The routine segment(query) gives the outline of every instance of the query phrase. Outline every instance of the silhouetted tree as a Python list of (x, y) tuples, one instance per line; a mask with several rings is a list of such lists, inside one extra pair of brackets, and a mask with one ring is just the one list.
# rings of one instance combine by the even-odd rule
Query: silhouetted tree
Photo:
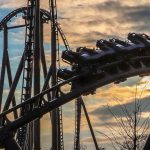
[[(111, 141), (112, 145), (115, 150), (142, 150), (143, 148), (148, 135), (149, 123), (149, 117), (143, 120), (142, 117), (142, 113), (147, 106), (143, 107), (144, 106), (140, 100), (138, 99), (137, 98), (137, 88), (136, 91), (134, 103), (134, 109), (129, 111), (129, 110), (125, 104), (121, 105), (119, 102), (119, 100), (117, 100), (119, 104), (119, 109), (122, 111), (120, 112), (124, 115), (119, 116), (119, 117), (112, 111), (110, 106), (107, 106), (107, 108), (110, 113), (113, 117), (116, 123), (117, 129), (114, 128), (107, 124), (106, 123), (109, 132), (110, 134), (108, 135), (104, 133), (97, 131), (106, 137)], [(121, 140), (118, 139), (121, 138)]]

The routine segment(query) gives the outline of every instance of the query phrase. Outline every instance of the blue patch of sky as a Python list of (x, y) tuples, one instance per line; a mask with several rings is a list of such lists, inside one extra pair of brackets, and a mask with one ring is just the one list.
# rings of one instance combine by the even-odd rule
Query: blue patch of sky
[[(48, 44), (49, 43), (44, 43), (45, 53), (50, 53), (51, 47), (50, 43)], [(66, 47), (65, 46), (61, 44), (60, 46), (59, 44), (59, 48), (60, 52), (67, 50), (66, 49)]]
[(13, 10), (13, 9), (8, 8), (10, 9), (6, 8), (1, 8), (0, 19), (1, 20), (9, 13)]

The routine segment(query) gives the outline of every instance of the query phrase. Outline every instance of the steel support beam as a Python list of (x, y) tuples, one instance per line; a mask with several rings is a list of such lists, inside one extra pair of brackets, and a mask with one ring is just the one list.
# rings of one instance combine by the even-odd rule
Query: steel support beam
[[(19, 80), (22, 72), (24, 59), (24, 56), (22, 56), (21, 60), (16, 73), (13, 83), (11, 84), (11, 88), (9, 93), (5, 104), (3, 110), (4, 111), (8, 110), (10, 105), (12, 101), (12, 99), (14, 96), (15, 91)], [(10, 73), (10, 68), (8, 69), (8, 73)], [(6, 57), (7, 55), (7, 58), (9, 58), (7, 53)], [(9, 67), (11, 66), (7, 66)]]
[(52, 67), (50, 66), (49, 70), (47, 75), (43, 86), (42, 91), (46, 90), (48, 86), (48, 84), (52, 75)]
[(81, 97), (77, 98), (75, 103), (77, 104), (75, 104), (76, 106), (75, 105), (76, 109), (75, 112), (76, 110), (75, 115), (75, 133), (74, 146), (74, 150), (79, 150), (80, 148), (80, 135), (81, 121), (81, 100), (82, 100)]
[[(51, 85), (54, 86), (55, 86), (57, 82), (56, 69), (57, 65), (56, 67), (57, 55), (56, 38), (56, 27), (55, 20), (56, 22), (55, 18), (56, 19), (54, 8), (55, 10), (54, 6), (55, 4), (55, 0), (51, 0), (50, 3), (51, 1), (51, 16), (52, 20), (51, 27), (51, 60), (52, 74), (51, 83), (52, 81)], [(58, 109), (54, 109), (56, 110), (53, 110), (51, 114), (52, 114), (51, 118), (52, 122), (52, 150), (58, 150), (59, 145), (58, 140), (58, 116), (59, 112)], [(56, 97), (56, 91), (55, 89), (52, 93), (52, 99), (55, 99)]]
[[(47, 77), (48, 74), (47, 69), (46, 61), (44, 49), (44, 40), (43, 39), (44, 35), (43, 31), (44, 33), (43, 28), (43, 23), (41, 19), (41, 27), (40, 25), (41, 31), (40, 29), (41, 34), (40, 32), (41, 38), (41, 45), (40, 43), (41, 49), (40, 47), (41, 53), (41, 61), (43, 70), (44, 80), (45, 81), (44, 83), (45, 86), (45, 82), (46, 82), (47, 87), (46, 85), (44, 88), (45, 91), (47, 88), (50, 88), (48, 82), (47, 83), (46, 81)], [(49, 102), (51, 100), (51, 96), (49, 92), (47, 95), (48, 99)], [(51, 79), (49, 77), (49, 80), (48, 81)]]
[[(9, 57), (8, 52), (7, 50), (6, 52), (6, 61), (7, 59), (6, 64), (7, 71), (9, 86), (11, 90), (11, 88), (13, 82), (11, 70)], [(16, 105), (16, 101), (15, 94), (12, 99), (12, 106), (15, 107)], [(18, 112), (16, 111), (14, 111), (14, 118), (17, 119), (18, 117)]]
[(3, 57), (1, 70), (0, 83), (0, 113), (1, 111), (2, 101), (3, 91), (4, 85), (5, 73), (6, 59), (6, 52), (8, 48), (8, 35), (7, 26), (5, 26), (4, 29), (4, 44)]
[[(41, 25), (40, 18), (40, 0), (34, 0), (35, 4), (34, 11), (34, 18), (35, 16), (34, 23), (34, 95), (36, 95), (40, 93), (40, 37), (41, 39), (40, 30), (40, 23)], [(34, 150), (39, 150), (41, 149), (40, 136), (40, 119), (37, 118), (34, 122)], [(38, 107), (39, 103), (39, 99), (35, 105), (35, 107)]]
[(23, 25), (19, 25), (8, 27), (8, 30), (13, 29), (25, 27), (28, 25), (25, 24)]
[[(4, 26), (4, 44), (3, 59), (2, 64), (1, 77), (0, 92), (0, 109), (1, 111), (2, 99), (4, 85), (5, 75), (5, 69), (7, 66), (7, 70), (8, 78), (9, 86), (11, 89), (12, 81), (12, 77), (11, 72), (9, 59), (8, 52), (8, 30), (7, 26)], [(14, 97), (13, 95), (12, 102), (12, 106), (15, 107), (16, 105), (15, 95)], [(19, 117), (18, 116), (17, 111), (14, 111), (14, 117), (15, 119)]]
[(86, 107), (82, 98), (81, 99), (81, 104), (83, 108), (87, 121), (89, 127), (93, 140), (93, 141), (95, 145), (96, 150), (99, 150), (98, 144), (95, 136), (91, 122), (87, 111)]

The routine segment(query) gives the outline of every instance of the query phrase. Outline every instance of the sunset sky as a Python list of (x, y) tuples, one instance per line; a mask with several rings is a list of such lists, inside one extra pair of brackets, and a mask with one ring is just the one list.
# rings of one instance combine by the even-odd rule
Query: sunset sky
[[(70, 46), (73, 50), (80, 46), (84, 46), (95, 47), (96, 41), (99, 39), (106, 39), (114, 37), (117, 37), (125, 40), (130, 32), (140, 33), (144, 33), (150, 35), (150, 0), (123, 0), (125, 1), (117, 0), (58, 0), (58, 21), (66, 36)], [(96, 95), (91, 95), (84, 97), (86, 106), (90, 116), (91, 120), (99, 145), (111, 150), (110, 141), (98, 133), (98, 131), (107, 133), (107, 135), (109, 131), (107, 129), (106, 124), (110, 124), (113, 128), (116, 126), (114, 121), (111, 115), (107, 110), (106, 105), (109, 104), (113, 112), (119, 117), (122, 113), (116, 100), (117, 97), (122, 105), (124, 104), (132, 111), (134, 105), (134, 101), (136, 89), (136, 85), (138, 84), (137, 89), (138, 93), (137, 95), (140, 99), (142, 101), (143, 107), (150, 104), (149, 100), (150, 90), (150, 84), (149, 86), (150, 77), (133, 77), (122, 83), (118, 85), (111, 84), (98, 89)], [(11, 59), (11, 63), (14, 75), (24, 47), (24, 29), (16, 30), (11, 30), (9, 33), (10, 37), (9, 42), (9, 52)], [(64, 131), (65, 149), (68, 150), (73, 149), (74, 127), (74, 101), (73, 101), (63, 106), (64, 124)], [(26, 5), (26, 0), (0, 0), (0, 20), (9, 13), (13, 10)], [(49, 116), (48, 114), (43, 117), (42, 122), (42, 150), (48, 150), (51, 144), (50, 135), (50, 125)], [(87, 124), (84, 114), (82, 112), (81, 135), (81, 144), (86, 145), (88, 150), (93, 150), (94, 146), (92, 140)], [(50, 63), (50, 25), (46, 25), (44, 29), (45, 33), (44, 35), (45, 43), (45, 47), (47, 58), (48, 63)], [(1, 66), (2, 53), (3, 41), (3, 34), (4, 33), (0, 32), (0, 68)], [(22, 24), (23, 20), (18, 17), (19, 18), (14, 20), (8, 24), (10, 25)], [(41, 7), (48, 10), (48, 0), (41, 0)], [(8, 93), (8, 85), (6, 79), (5, 85), (4, 100)], [(150, 109), (147, 107), (142, 114), (144, 119), (146, 115), (147, 116)], [(21, 84), (21, 80), (17, 89), (16, 95), (18, 96), (18, 103), (19, 101), (19, 95)], [(144, 87), (144, 92), (140, 98), (140, 94)], [(65, 67), (65, 64), (61, 65)]]

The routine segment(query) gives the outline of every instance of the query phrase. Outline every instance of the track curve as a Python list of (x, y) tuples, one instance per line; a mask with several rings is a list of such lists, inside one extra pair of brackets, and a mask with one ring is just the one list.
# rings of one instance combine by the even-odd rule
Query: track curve
[[(9, 21), (15, 16), (17, 16), (17, 14), (21, 13), (25, 14), (27, 10), (27, 7), (22, 7), (20, 8), (19, 8), (11, 12), (6, 16), (4, 17), (0, 23), (0, 31), (2, 31), (4, 27), (5, 26), (6, 26)], [(70, 50), (70, 48), (68, 42), (64, 33), (59, 24), (58, 23), (56, 24), (59, 34), (60, 34), (66, 48), (66, 50)], [(50, 20), (51, 22), (51, 16), (50, 12), (46, 11), (48, 10), (40, 9), (40, 11), (45, 20)]]
[[(72, 70), (64, 69), (60, 69), (58, 72), (58, 77), (64, 80), (58, 84), (57, 85), (42, 92), (36, 96), (29, 99), (24, 103), (20, 104), (14, 108), (11, 109), (1, 114), (0, 113), (0, 117), (4, 116), (8, 113), (12, 112), (15, 109), (17, 109), (23, 105), (31, 103), (34, 103), (38, 97), (42, 97), (48, 93), (52, 92), (54, 90), (59, 90), (66, 85), (71, 83), (73, 85), (72, 86), (69, 91), (53, 101), (52, 103), (56, 103), (58, 105), (53, 105), (53, 107), (51, 107), (51, 111), (52, 110), (70, 101), (74, 98), (76, 98), (82, 95), (93, 93), (94, 90), (103, 86), (115, 82), (113, 83), (118, 83), (123, 81), (127, 79), (128, 78), (135, 76), (142, 76), (149, 75), (150, 73), (150, 48), (146, 46), (142, 49), (137, 50), (138, 53), (134, 53), (130, 52), (129, 54), (125, 54), (128, 56), (128, 59), (123, 57), (120, 58), (121, 54), (117, 52), (118, 55), (112, 56), (114, 55), (110, 55), (110, 59), (108, 63), (103, 63), (98, 59), (98, 61), (87, 64), (84, 63), (72, 64)], [(103, 58), (104, 62), (108, 59), (106, 56), (106, 60)], [(64, 99), (62, 100), (60, 102), (60, 99)]]

